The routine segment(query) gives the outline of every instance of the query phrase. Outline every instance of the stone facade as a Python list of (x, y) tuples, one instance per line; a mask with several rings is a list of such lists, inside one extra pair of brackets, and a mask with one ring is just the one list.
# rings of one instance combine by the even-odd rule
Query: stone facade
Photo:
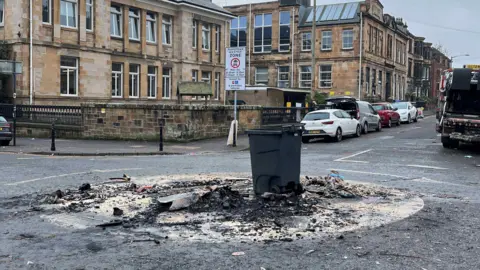
[[(23, 61), (23, 75), (17, 76), (17, 103), (29, 104), (31, 98), (34, 104), (78, 105), (83, 102), (152, 104), (176, 102), (176, 88), (179, 82), (192, 80), (192, 70), (209, 73), (213, 96), (210, 101), (223, 104), (224, 94), (224, 57), (227, 23), (232, 17), (230, 13), (220, 8), (203, 8), (180, 1), (92, 0), (74, 0), (75, 12), (75, 27), (65, 26), (60, 7), (63, 0), (51, 0), (49, 10), (50, 20), (44, 22), (42, 3), (49, 1), (33, 0), (33, 25), (32, 29), (33, 43), (32, 95), (30, 95), (29, 10), (29, 0), (5, 1), (4, 16), (4, 23), (0, 28), (0, 34), (12, 49), (12, 60)], [(75, 90), (73, 95), (65, 95), (61, 93), (61, 57), (68, 56), (77, 59), (78, 70)], [(116, 97), (112, 96), (112, 63), (122, 64), (122, 93)], [(139, 94), (136, 98), (129, 95), (130, 64), (139, 65)], [(121, 34), (117, 36), (112, 35), (111, 9), (112, 5), (119, 7)], [(156, 67), (156, 80), (155, 95), (148, 96), (148, 67)], [(138, 39), (131, 37), (130, 16), (132, 10), (138, 13)], [(155, 42), (147, 41), (147, 18), (155, 17)], [(163, 95), (163, 69), (170, 72), (170, 96)], [(87, 1), (93, 5), (92, 30), (87, 30)], [(202, 25), (208, 28), (209, 47), (202, 49)], [(197, 49), (192, 49), (193, 20), (197, 21)], [(164, 42), (167, 24), (170, 19), (171, 42)], [(11, 101), (13, 94), (10, 87), (6, 95)]]

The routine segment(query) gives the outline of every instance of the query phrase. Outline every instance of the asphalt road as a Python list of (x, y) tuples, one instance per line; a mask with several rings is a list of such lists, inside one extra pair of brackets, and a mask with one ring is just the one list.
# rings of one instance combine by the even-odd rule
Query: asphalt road
[[(2, 175), (0, 182), (0, 267), (13, 269), (29, 267), (65, 269), (232, 269), (291, 269), (480, 269), (479, 221), (480, 151), (469, 146), (457, 150), (443, 149), (434, 130), (435, 120), (433, 116), (415, 123), (364, 135), (360, 138), (346, 139), (339, 143), (315, 142), (302, 145), (302, 175), (324, 175), (333, 169), (338, 170), (348, 180), (370, 182), (387, 186), (407, 189), (422, 196), (425, 202), (425, 208), (415, 215), (404, 220), (375, 229), (367, 229), (347, 234), (343, 239), (323, 239), (270, 244), (248, 243), (228, 243), (218, 244), (164, 241), (160, 245), (127, 242), (125, 236), (121, 231), (92, 229), (84, 231), (63, 229), (41, 221), (36, 213), (25, 213), (20, 210), (28, 204), (27, 195), (36, 192), (51, 192), (57, 189), (74, 188), (85, 182), (94, 183), (125, 173), (134, 177), (165, 174), (191, 173), (238, 172), (250, 172), (249, 152), (178, 156), (118, 157), (49, 157), (6, 154), (0, 154), (0, 167)], [(93, 242), (101, 249), (95, 253), (85, 247)], [(34, 234), (34, 238), (17, 240), (20, 233)], [(236, 251), (245, 251), (245, 256), (235, 257), (230, 254)], [(308, 250), (316, 250), (312, 253), (305, 254)]]

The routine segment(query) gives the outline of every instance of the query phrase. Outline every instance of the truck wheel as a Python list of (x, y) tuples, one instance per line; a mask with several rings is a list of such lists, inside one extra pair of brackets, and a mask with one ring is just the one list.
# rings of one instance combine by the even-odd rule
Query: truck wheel
[(444, 148), (451, 149), (458, 148), (459, 146), (459, 141), (456, 141), (448, 139), (442, 139), (442, 144)]

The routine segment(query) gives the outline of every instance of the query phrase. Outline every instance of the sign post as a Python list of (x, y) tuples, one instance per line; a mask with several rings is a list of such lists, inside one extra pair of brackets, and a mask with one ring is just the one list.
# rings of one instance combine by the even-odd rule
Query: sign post
[(234, 91), (234, 120), (232, 124), (230, 135), (233, 137), (227, 141), (227, 146), (231, 140), (232, 147), (236, 147), (237, 133), (238, 128), (237, 127), (237, 91), (245, 90), (245, 63), (246, 47), (231, 47), (226, 49), (225, 76), (225, 83), (226, 91)]

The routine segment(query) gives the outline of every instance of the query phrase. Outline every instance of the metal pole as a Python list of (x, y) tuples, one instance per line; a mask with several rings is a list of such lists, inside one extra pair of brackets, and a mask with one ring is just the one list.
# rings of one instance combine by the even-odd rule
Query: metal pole
[(29, 104), (33, 106), (33, 7), (32, 0), (30, 0), (30, 31), (29, 35), (30, 33), (29, 56), (30, 60), (29, 67), (30, 83)]
[(291, 51), (291, 84), (289, 88), (293, 88), (294, 82), (294, 53), (295, 35), (295, 7), (292, 7), (292, 33), (291, 42), (292, 46)]
[(359, 70), (358, 93), (358, 100), (361, 100), (362, 80), (362, 71), (363, 67), (362, 66), (363, 48), (363, 12), (360, 12), (360, 45), (359, 64)]
[(236, 147), (236, 143), (237, 135), (236, 137), (237, 131), (237, 92), (235, 89), (234, 94), (234, 123), (233, 138), (233, 142), (232, 146), (235, 147)]
[(160, 123), (159, 136), (159, 151), (162, 152), (163, 152), (163, 147), (164, 149), (163, 142), (163, 123)]
[[(250, 2), (249, 11), (249, 22), (247, 26), (248, 32), (248, 39), (249, 39), (247, 48), (248, 50), (248, 74), (248, 85), (251, 85), (251, 78), (250, 80), (251, 74), (251, 41), (252, 41), (251, 37), (252, 27), (251, 29), (252, 23), (252, 5)], [(236, 95), (236, 92), (235, 93)]]
[(311, 45), (312, 55), (311, 74), (311, 82), (312, 98), (315, 85), (315, 73), (316, 67), (315, 69), (316, 63), (315, 58), (315, 54), (316, 34), (316, 18), (317, 4), (316, 0), (314, 0), (313, 10), (312, 29), (312, 40)]
[(13, 71), (14, 69), (13, 78), (13, 145), (16, 146), (16, 127), (17, 129), (16, 122), (17, 115), (16, 98), (16, 76), (15, 71), (16, 73), (15, 66), (15, 62), (13, 62)]
[(55, 122), (52, 122), (51, 135), (51, 152), (56, 151), (55, 140), (56, 133), (55, 130)]

